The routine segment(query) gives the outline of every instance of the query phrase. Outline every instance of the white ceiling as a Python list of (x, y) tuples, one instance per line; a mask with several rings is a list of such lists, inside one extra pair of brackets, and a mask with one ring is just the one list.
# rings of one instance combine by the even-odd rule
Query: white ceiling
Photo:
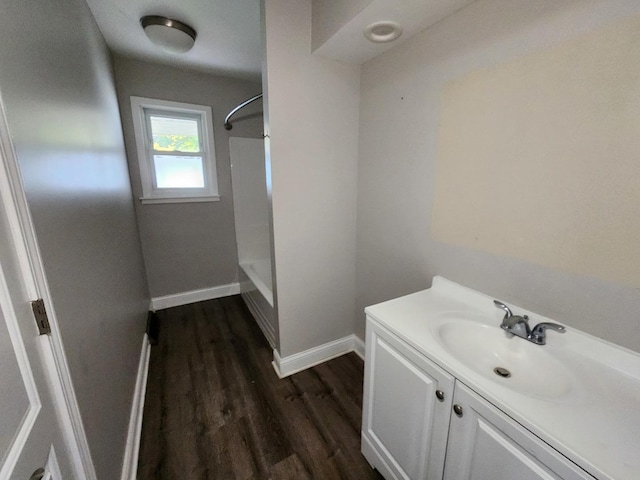
[[(416, 34), (470, 4), (474, 0), (397, 0), (370, 0), (323, 44), (318, 47), (314, 53), (347, 63), (361, 64), (404, 42)], [(397, 39), (388, 43), (374, 43), (366, 39), (363, 33), (367, 26), (378, 21), (391, 21), (400, 25), (403, 30), (402, 35)], [(350, 2), (359, 6), (363, 6), (362, 0), (339, 0), (343, 2)], [(317, 0), (325, 2), (330, 0)], [(329, 8), (325, 11), (331, 12)]]
[[(211, 73), (259, 81), (260, 77), (263, 50), (260, 29), (260, 0), (86, 0), (111, 50), (122, 55), (192, 69), (203, 70)], [(415, 34), (469, 4), (474, 0), (358, 0), (338, 0), (352, 4), (354, 8), (343, 8), (345, 4), (334, 4), (335, 0), (312, 0), (322, 7), (313, 12), (321, 14), (318, 23), (339, 21), (342, 25), (314, 53), (348, 63), (360, 64), (405, 41)], [(185, 54), (169, 54), (150, 42), (140, 25), (139, 20), (146, 15), (160, 15), (179, 20), (193, 27), (198, 32), (194, 48)], [(391, 20), (400, 24), (405, 30), (400, 38), (387, 44), (374, 44), (364, 38), (363, 31), (370, 23), (381, 20)]]
[[(217, 74), (255, 80), (260, 80), (262, 53), (260, 26), (260, 0), (86, 0), (107, 43), (112, 51), (126, 56), (144, 59), (150, 61), (206, 71)], [(193, 49), (185, 54), (169, 54), (154, 46), (144, 33), (139, 22), (140, 18), (146, 15), (160, 15), (179, 20), (193, 27), (197, 32), (197, 38)]]

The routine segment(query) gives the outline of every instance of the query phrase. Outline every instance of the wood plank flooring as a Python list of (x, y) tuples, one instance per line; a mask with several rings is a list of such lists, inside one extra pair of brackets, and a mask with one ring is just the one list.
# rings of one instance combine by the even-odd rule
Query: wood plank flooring
[(363, 369), (363, 360), (351, 353), (282, 380), (278, 379), (271, 365), (272, 351), (239, 296), (235, 296), (159, 311), (159, 343), (152, 347), (137, 478), (143, 480), (227, 480), (383, 479), (360, 454), (360, 435)]

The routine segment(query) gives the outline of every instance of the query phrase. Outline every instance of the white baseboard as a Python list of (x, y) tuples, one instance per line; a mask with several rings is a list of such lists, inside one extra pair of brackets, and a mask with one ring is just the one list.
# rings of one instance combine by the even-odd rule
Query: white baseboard
[(136, 480), (143, 415), (150, 355), (150, 346), (147, 334), (145, 333), (143, 340), (132, 405), (124, 456), (121, 476), (121, 480)]
[(324, 362), (350, 352), (356, 352), (362, 359), (364, 355), (364, 342), (353, 334), (337, 340), (285, 357), (280, 357), (279, 352), (274, 349), (274, 360), (272, 364), (279, 378), (283, 378), (307, 369)]
[(238, 282), (234, 283), (208, 288), (184, 292), (157, 297), (152, 297), (150, 305), (150, 310), (152, 311), (184, 305), (201, 301), (235, 295), (240, 293), (240, 286)]
[(354, 350), (353, 350), (364, 362), (365, 358), (365, 343), (362, 339), (355, 335), (353, 335), (354, 339)]

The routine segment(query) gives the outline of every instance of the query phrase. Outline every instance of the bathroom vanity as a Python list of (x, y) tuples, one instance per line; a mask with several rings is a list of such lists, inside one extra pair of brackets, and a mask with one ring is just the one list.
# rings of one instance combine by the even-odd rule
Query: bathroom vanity
[[(431, 289), (366, 308), (367, 325), (362, 437), (362, 452), (368, 460), (386, 479), (477, 480), (591, 479), (634, 480), (640, 478), (640, 355), (568, 327), (564, 333), (548, 331), (545, 345), (538, 345), (505, 332), (499, 328), (505, 312), (494, 307), (494, 299), (436, 276)], [(531, 325), (551, 320), (511, 305), (515, 314), (528, 316)]]

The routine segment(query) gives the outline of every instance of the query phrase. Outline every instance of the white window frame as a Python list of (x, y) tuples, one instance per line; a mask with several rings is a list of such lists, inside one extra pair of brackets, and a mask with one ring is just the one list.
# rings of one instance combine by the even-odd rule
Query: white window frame
[[(139, 200), (143, 203), (173, 203), (196, 202), (219, 201), (216, 164), (213, 129), (212, 112), (210, 107), (192, 104), (140, 97), (130, 96), (136, 143), (143, 195)], [(199, 123), (199, 133), (202, 146), (202, 160), (205, 184), (204, 188), (157, 188), (153, 158), (154, 153), (150, 127), (145, 111), (170, 114), (179, 114), (198, 119)]]

